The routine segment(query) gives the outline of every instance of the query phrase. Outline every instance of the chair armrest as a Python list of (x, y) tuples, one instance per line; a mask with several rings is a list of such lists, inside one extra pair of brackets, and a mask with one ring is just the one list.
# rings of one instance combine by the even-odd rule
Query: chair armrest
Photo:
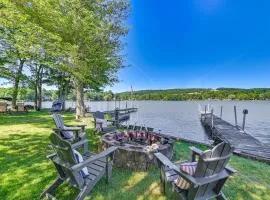
[(179, 165), (190, 162), (191, 161), (185, 160), (179, 160), (172, 163), (175, 165)]
[(53, 153), (45, 157), (49, 158), (47, 159), (52, 159), (54, 157), (58, 155), (55, 153)]
[(78, 171), (87, 166), (91, 163), (101, 158), (107, 157), (119, 148), (113, 146), (109, 148), (102, 152), (91, 157), (87, 159), (81, 163), (75, 165), (70, 168), (74, 171)]
[(83, 131), (85, 131), (85, 127), (88, 125), (73, 124), (75, 125), (64, 125), (67, 127), (77, 127), (81, 129), (81, 131), (85, 132)]
[(75, 127), (70, 127), (72, 128), (68, 128), (62, 129), (54, 128), (53, 131), (60, 133), (63, 131), (70, 131), (75, 132), (75, 138), (78, 138), (79, 136), (79, 132), (83, 129)]
[(204, 154), (203, 153), (203, 151), (195, 147), (190, 147), (190, 150), (194, 153), (198, 155)]
[(77, 127), (84, 128), (88, 125), (75, 124), (71, 125), (67, 125), (65, 124), (66, 127)]
[(212, 183), (228, 177), (231, 175), (230, 172), (228, 172), (226, 168), (224, 170), (219, 173), (212, 176), (207, 177), (195, 178), (194, 177), (195, 181), (195, 185), (199, 185), (197, 186), (204, 185), (210, 183)]
[(231, 174), (233, 174), (237, 172), (235, 169), (229, 166), (226, 166), (225, 169)]
[(73, 127), (69, 128), (62, 129), (56, 128), (52, 129), (57, 132), (66, 131), (77, 131), (75, 132), (81, 131), (81, 128)]
[(89, 142), (89, 140), (82, 140), (80, 141), (75, 143), (71, 145), (72, 149), (75, 149), (80, 147)]

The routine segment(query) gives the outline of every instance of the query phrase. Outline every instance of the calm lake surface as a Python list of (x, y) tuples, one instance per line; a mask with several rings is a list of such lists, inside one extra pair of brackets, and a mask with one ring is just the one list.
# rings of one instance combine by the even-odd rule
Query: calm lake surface
[[(220, 115), (220, 106), (223, 105), (223, 119), (224, 119), (234, 124), (233, 106), (236, 105), (238, 112), (238, 124), (242, 126), (242, 110), (246, 108), (249, 112), (246, 123), (246, 131), (261, 141), (270, 145), (270, 101), (141, 101), (127, 102), (121, 101), (123, 102), (86, 102), (86, 106), (90, 107), (92, 111), (101, 110), (99, 111), (112, 110), (116, 107), (125, 108), (127, 103), (128, 107), (134, 106), (138, 108), (138, 113), (131, 113), (131, 119), (126, 123), (144, 125), (155, 128), (156, 131), (160, 129), (162, 133), (177, 136), (188, 139), (208, 143), (208, 138), (200, 122), (199, 109), (199, 105), (203, 106), (210, 104), (214, 109), (215, 114)], [(43, 102), (43, 108), (51, 108), (51, 102)], [(75, 102), (67, 102), (67, 107), (75, 107)]]

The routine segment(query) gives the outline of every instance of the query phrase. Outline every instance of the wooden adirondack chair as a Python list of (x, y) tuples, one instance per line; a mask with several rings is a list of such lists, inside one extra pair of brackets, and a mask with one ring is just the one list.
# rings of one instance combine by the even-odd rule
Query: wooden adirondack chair
[[(69, 142), (74, 143), (75, 143), (79, 141), (84, 140), (86, 139), (85, 132), (85, 126), (87, 125), (68, 125), (64, 124), (64, 121), (61, 115), (57, 113), (53, 113), (53, 119), (56, 125), (56, 128), (54, 129), (53, 130), (63, 138), (65, 138), (64, 136), (65, 132), (72, 132), (74, 136), (72, 139), (67, 139)], [(88, 144), (86, 141), (83, 145), (85, 153), (87, 150), (88, 152)]]
[[(194, 175), (190, 175), (182, 170), (180, 168), (180, 162), (173, 163), (166, 157), (160, 153), (156, 153), (155, 155), (158, 161), (161, 171), (160, 175), (161, 185), (161, 190), (167, 195), (169, 199), (201, 200), (213, 198), (220, 199), (226, 199), (222, 191), (222, 187), (223, 187), (228, 177), (235, 173), (235, 170), (230, 168), (226, 166), (229, 160), (233, 153), (234, 148), (226, 143), (220, 143), (212, 149), (204, 152), (194, 147), (191, 148), (192, 152), (192, 162), (196, 161), (196, 157), (198, 157), (196, 170)], [(176, 185), (176, 181), (180, 175), (181, 177), (190, 184), (189, 188), (186, 190), (181, 189)]]
[[(97, 111), (93, 113), (95, 127), (96, 131), (97, 131), (103, 134), (111, 132), (113, 132), (117, 129), (116, 128), (114, 125), (110, 125), (106, 122), (110, 122), (114, 123), (114, 120), (111, 120), (105, 119), (105, 116), (103, 112)], [(104, 119), (105, 121), (105, 122), (107, 126), (104, 126)]]
[(18, 100), (16, 103), (16, 108), (17, 112), (25, 112), (26, 111), (24, 107), (24, 101)]
[[(112, 165), (113, 155), (117, 147), (111, 147), (104, 151), (98, 154), (95, 154), (88, 152), (83, 153), (83, 162), (79, 163), (77, 162), (76, 157), (73, 150), (78, 148), (87, 141), (86, 140), (79, 142), (75, 144), (71, 144), (67, 141), (62, 139), (58, 134), (52, 133), (50, 136), (51, 143), (56, 151), (57, 152), (47, 157), (54, 163), (59, 175), (52, 185), (47, 189), (40, 195), (40, 199), (42, 199), (46, 196), (49, 198), (54, 199), (53, 193), (59, 185), (61, 185), (64, 181), (81, 190), (75, 199), (78, 200), (83, 200), (94, 187), (101, 178), (105, 175), (108, 183), (111, 177), (112, 169)], [(82, 175), (81, 170), (86, 167), (87, 167), (89, 175), (85, 177)]]
[(7, 112), (8, 110), (8, 104), (4, 101), (0, 101), (0, 112)]

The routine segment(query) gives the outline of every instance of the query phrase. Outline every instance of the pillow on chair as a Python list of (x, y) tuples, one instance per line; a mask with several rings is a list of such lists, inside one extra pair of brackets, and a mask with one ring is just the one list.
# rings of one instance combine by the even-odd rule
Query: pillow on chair
[[(188, 163), (184, 163), (180, 164), (180, 170), (192, 176), (193, 175), (194, 175), (196, 170), (197, 164), (197, 162), (192, 162)], [(176, 181), (175, 184), (180, 188), (184, 190), (186, 190), (190, 187), (190, 183), (185, 180), (185, 179), (180, 176), (179, 177)]]
[(62, 135), (64, 138), (65, 139), (72, 139), (73, 137), (73, 132), (71, 131), (65, 131), (65, 129), (70, 129), (68, 127), (64, 126), (63, 130), (61, 131)]
[[(82, 155), (77, 150), (73, 149), (73, 152), (75, 156), (77, 163), (82, 163), (84, 161)], [(89, 174), (87, 167), (84, 167), (80, 172), (83, 178), (87, 177)]]

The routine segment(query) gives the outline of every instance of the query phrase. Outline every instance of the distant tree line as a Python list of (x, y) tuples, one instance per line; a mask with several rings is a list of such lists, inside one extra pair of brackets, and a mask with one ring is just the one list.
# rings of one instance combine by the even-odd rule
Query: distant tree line
[[(105, 92), (90, 90), (84, 92), (84, 100), (91, 101), (110, 101), (114, 100), (114, 94), (110, 91)], [(31, 102), (35, 102), (36, 97), (35, 96), (35, 92), (33, 88), (21, 87), (18, 90), (18, 92), (17, 99)], [(54, 101), (60, 99), (59, 96), (59, 90), (42, 88), (42, 94), (41, 101)], [(10, 87), (8, 88), (0, 88), (0, 98), (3, 97), (12, 97), (13, 92), (14, 88)], [(65, 96), (65, 100), (74, 101), (76, 100), (76, 93), (74, 90), (74, 88), (70, 87), (67, 91)]]
[(220, 88), (213, 90), (214, 89), (194, 88), (189, 89), (179, 89), (157, 90), (145, 90), (133, 92), (132, 96), (130, 92), (125, 92), (117, 94), (117, 99), (127, 100), (131, 98), (138, 100), (163, 100), (174, 101), (195, 100), (206, 100), (210, 99), (225, 100), (225, 99), (232, 100), (270, 100), (270, 88), (254, 88), (250, 89), (230, 88)]
[[(91, 101), (103, 101), (124, 100), (155, 100), (174, 101), (197, 100), (207, 100), (211, 99), (216, 100), (270, 100), (270, 88), (257, 88), (249, 89), (227, 88), (210, 89), (198, 88), (192, 88), (188, 89), (179, 89), (157, 90), (145, 90), (133, 92), (134, 93), (128, 92), (116, 93), (116, 94), (111, 91), (102, 91), (86, 90), (84, 93), (84, 100)], [(35, 102), (35, 93), (34, 89), (25, 87), (21, 87), (18, 91), (18, 99), (28, 101)], [(43, 88), (42, 91), (42, 101), (53, 101), (59, 98), (59, 90), (51, 90)], [(76, 94), (71, 85), (66, 92), (65, 100), (76, 101)], [(0, 97), (11, 97), (13, 92), (13, 88), (0, 88)]]

